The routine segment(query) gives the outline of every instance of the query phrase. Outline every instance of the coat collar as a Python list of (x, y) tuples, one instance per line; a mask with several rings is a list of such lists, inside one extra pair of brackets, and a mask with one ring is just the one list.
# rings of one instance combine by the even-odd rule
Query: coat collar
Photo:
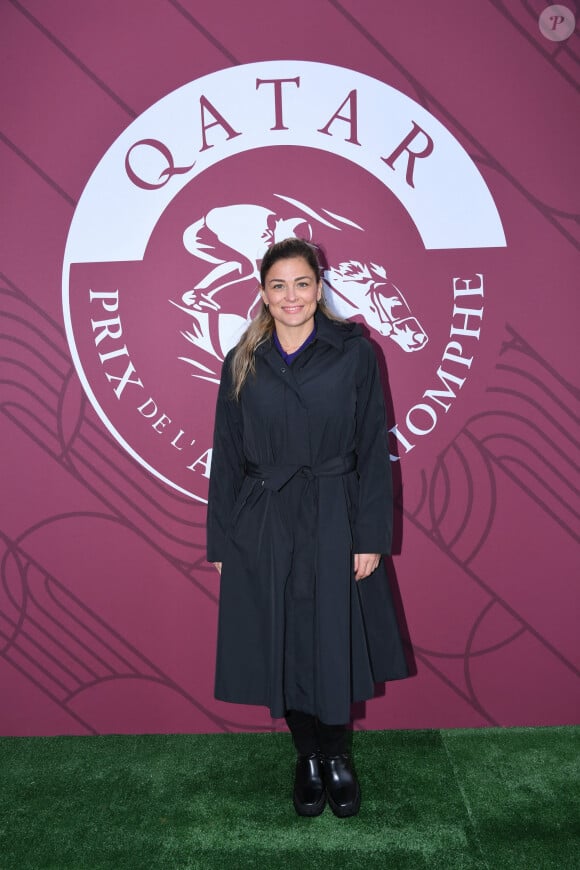
[[(316, 340), (324, 342), (336, 348), (337, 350), (342, 351), (346, 340), (362, 333), (361, 327), (357, 324), (347, 321), (341, 322), (337, 321), (333, 321), (328, 318), (318, 310), (315, 315), (315, 320), (317, 329)], [(268, 339), (256, 348), (255, 354), (263, 355), (273, 348), (274, 344), (272, 339)]]
[(318, 310), (315, 315), (317, 326), (317, 336), (342, 351), (345, 342), (352, 338), (360, 336), (364, 334), (362, 327), (358, 323), (347, 320), (337, 321), (331, 320)]

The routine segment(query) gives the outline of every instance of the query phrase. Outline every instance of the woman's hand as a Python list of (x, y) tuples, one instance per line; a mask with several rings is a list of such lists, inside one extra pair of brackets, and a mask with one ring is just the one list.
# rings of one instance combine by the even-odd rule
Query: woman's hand
[(380, 554), (354, 554), (354, 566), (355, 580), (359, 581), (365, 578), (375, 571), (379, 564), (380, 558)]
[(221, 575), (222, 567), (222, 562), (214, 562), (213, 564), (217, 570), (220, 575)]

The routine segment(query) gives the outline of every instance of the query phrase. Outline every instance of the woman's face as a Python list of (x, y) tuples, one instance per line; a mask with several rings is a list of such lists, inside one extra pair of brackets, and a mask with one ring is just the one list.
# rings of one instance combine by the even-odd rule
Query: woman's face
[(264, 285), (261, 290), (262, 299), (269, 309), (277, 327), (283, 327), (283, 331), (294, 328), (300, 328), (309, 325), (313, 318), (322, 292), (322, 281), (318, 280), (312, 268), (303, 257), (280, 259), (273, 264), (266, 274)]

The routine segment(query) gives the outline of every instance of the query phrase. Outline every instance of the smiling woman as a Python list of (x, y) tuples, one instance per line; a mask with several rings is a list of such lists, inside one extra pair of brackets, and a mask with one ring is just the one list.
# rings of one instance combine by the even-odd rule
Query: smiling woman
[(262, 309), (224, 362), (217, 406), (208, 509), (208, 558), (221, 572), (216, 698), (237, 703), (267, 705), (274, 717), (285, 716), (298, 754), (294, 786), (294, 805), (299, 815), (314, 816), (323, 811), (327, 799), (337, 817), (351, 816), (359, 811), (360, 789), (350, 761), (347, 732), (351, 703), (373, 697), (375, 682), (408, 675), (386, 576), (379, 568), (380, 556), (391, 551), (392, 494), (385, 410), (376, 359), (359, 326), (333, 317), (326, 305), (316, 249), (305, 241), (292, 237), (269, 247), (260, 266)]
[(310, 264), (302, 257), (277, 260), (269, 271), (261, 292), (262, 299), (274, 321), (276, 335), (285, 353), (294, 353), (309, 336), (314, 328), (314, 315), (322, 294), (322, 280), (315, 272)]

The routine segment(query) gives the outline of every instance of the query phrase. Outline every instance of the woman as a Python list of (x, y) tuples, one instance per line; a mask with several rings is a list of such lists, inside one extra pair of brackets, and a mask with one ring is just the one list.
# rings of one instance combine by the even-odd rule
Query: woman
[(327, 798), (335, 815), (345, 817), (358, 813), (361, 792), (350, 760), (348, 736), (351, 703), (373, 697), (375, 682), (406, 676), (406, 666), (386, 577), (378, 568), (381, 555), (390, 551), (392, 520), (392, 492), (384, 406), (376, 359), (359, 326), (336, 319), (324, 303), (321, 272), (314, 247), (293, 237), (269, 247), (261, 264), (261, 310), (238, 344), (226, 357), (218, 396), (208, 511), (208, 560), (214, 562), (221, 575), (216, 686), (216, 697), (225, 701), (268, 706), (273, 717), (285, 716), (297, 751), (293, 801), (299, 815), (315, 816), (322, 812)]

